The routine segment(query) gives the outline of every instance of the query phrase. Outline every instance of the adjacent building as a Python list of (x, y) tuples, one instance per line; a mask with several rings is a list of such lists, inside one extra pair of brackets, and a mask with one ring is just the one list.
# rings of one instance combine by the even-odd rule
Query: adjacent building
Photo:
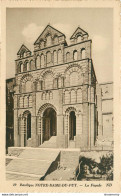
[(14, 97), (13, 99), (14, 95), (14, 90), (15, 82), (15, 78), (9, 78), (11, 79), (7, 79), (6, 82), (6, 150), (9, 147), (14, 145)]

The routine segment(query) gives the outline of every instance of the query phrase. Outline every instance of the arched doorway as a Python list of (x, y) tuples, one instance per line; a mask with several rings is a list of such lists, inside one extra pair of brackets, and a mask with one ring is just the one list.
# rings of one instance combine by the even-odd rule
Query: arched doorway
[(24, 115), (24, 146), (27, 146), (27, 140), (31, 138), (31, 114), (28, 110)]
[(48, 108), (44, 111), (43, 116), (43, 142), (49, 140), (52, 136), (56, 136), (57, 132), (57, 119), (55, 110), (52, 108)]
[(69, 140), (74, 140), (74, 136), (76, 136), (76, 116), (74, 111), (71, 111), (69, 117)]

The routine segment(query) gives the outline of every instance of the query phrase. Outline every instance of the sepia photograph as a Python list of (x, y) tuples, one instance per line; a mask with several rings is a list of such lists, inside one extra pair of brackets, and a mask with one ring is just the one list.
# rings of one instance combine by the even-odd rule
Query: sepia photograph
[(4, 125), (1, 134), (4, 134), (3, 142), (5, 143), (4, 147), (4, 171), (5, 179), (3, 180), (8, 190), (21, 190), (45, 192), (65, 192), (77, 192), (104, 191), (119, 190), (119, 169), (120, 161), (117, 161), (120, 156), (120, 134), (118, 125), (119, 119), (119, 66), (118, 46), (119, 42), (118, 21), (115, 16), (118, 16), (118, 3), (114, 0), (115, 4), (96, 4), (92, 5), (87, 2), (86, 6), (82, 6), (83, 1), (74, 3), (72, 2), (65, 4), (57, 2), (44, 2), (40, 4), (33, 0), (31, 3), (16, 3), (10, 2), (7, 4), (2, 3), (2, 11), (1, 15), (5, 16), (2, 22), (2, 55), (1, 82), (5, 76), (5, 82), (1, 87), (1, 95), (2, 99), (1, 110), (1, 114), (5, 120), (2, 120), (1, 125)]
[(9, 8), (7, 11), (7, 67), (6, 93), (6, 168), (6, 176), (8, 180), (18, 179), (25, 180), (113, 180), (113, 78), (113, 44), (112, 40), (113, 34), (113, 10), (100, 8), (96, 9), (67, 9), (46, 8), (38, 9), (21, 9)]

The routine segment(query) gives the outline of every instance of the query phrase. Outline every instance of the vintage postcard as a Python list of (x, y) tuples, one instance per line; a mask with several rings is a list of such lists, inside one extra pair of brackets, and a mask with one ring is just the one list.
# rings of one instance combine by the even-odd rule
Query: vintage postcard
[(91, 192), (95, 192), (112, 193), (121, 192), (120, 175), (121, 177), (120, 134), (120, 64), (119, 60), (120, 28), (120, 1), (113, 0), (109, 1), (39, 1), (35, 0), (31, 1), (16, 1), (1, 1), (1, 104), (1, 158), (1, 168), (2, 172), (0, 188), (1, 192)]

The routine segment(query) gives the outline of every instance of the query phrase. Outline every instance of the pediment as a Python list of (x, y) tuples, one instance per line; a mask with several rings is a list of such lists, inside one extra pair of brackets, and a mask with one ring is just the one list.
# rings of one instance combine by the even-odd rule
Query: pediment
[(17, 54), (17, 55), (21, 55), (22, 54), (23, 55), (25, 53), (31, 53), (31, 51), (23, 44), (20, 48)]
[(46, 27), (37, 39), (34, 44), (34, 45), (39, 44), (42, 39), (44, 41), (45, 40), (47, 35), (51, 35), (52, 39), (54, 36), (60, 37), (63, 36), (65, 37), (65, 35), (56, 29), (49, 25), (46, 26)]
[(81, 35), (83, 38), (84, 35), (88, 35), (88, 33), (79, 27), (78, 27), (71, 37), (70, 39), (73, 39), (77, 37), (77, 35)]

